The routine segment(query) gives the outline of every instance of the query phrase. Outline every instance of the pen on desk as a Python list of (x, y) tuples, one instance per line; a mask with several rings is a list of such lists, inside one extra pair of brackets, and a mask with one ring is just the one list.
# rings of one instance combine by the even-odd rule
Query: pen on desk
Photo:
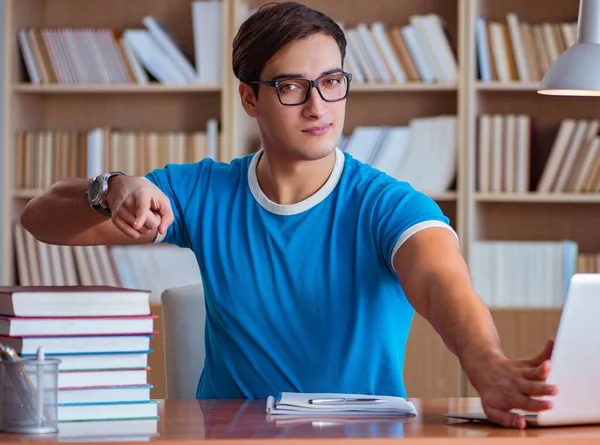
[(311, 399), (307, 402), (310, 404), (317, 404), (326, 405), (333, 404), (360, 403), (368, 403), (366, 404), (375, 403), (382, 403), (386, 402), (386, 400), (374, 398), (321, 398), (319, 399)]

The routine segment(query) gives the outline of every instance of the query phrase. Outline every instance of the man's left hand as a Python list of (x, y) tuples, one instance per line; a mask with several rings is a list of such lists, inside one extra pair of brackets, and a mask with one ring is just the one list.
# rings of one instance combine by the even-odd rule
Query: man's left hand
[(480, 395), (483, 409), (490, 420), (504, 427), (525, 428), (525, 420), (516, 413), (510, 411), (514, 409), (536, 412), (552, 408), (552, 402), (547, 400), (538, 400), (539, 396), (554, 395), (558, 392), (557, 386), (546, 384), (545, 380), (550, 370), (550, 358), (554, 342), (550, 340), (542, 352), (535, 357), (523, 359), (509, 359), (505, 357), (496, 357), (486, 360), (482, 360), (465, 368), (469, 379)]

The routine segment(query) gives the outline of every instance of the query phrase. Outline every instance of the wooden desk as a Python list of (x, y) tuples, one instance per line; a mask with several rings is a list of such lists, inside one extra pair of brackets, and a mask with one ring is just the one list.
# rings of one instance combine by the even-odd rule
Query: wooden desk
[[(449, 411), (471, 411), (479, 408), (479, 400), (475, 398), (468, 399), (412, 399), (421, 414), (417, 417), (408, 419), (394, 419), (376, 418), (372, 419), (318, 420), (314, 418), (295, 421), (290, 419), (270, 420), (265, 413), (265, 402), (234, 400), (227, 401), (205, 400), (195, 401), (171, 400), (161, 401), (157, 435), (150, 438), (139, 437), (133, 442), (151, 441), (171, 445), (184, 445), (203, 440), (216, 441), (220, 445), (238, 445), (267, 443), (273, 445), (318, 445), (322, 444), (333, 445), (347, 444), (350, 438), (352, 444), (373, 443), (379, 445), (396, 443), (399, 438), (422, 445), (433, 444), (478, 444), (487, 439), (490, 443), (519, 443), (523, 442), (532, 443), (548, 442), (556, 445), (571, 444), (574, 439), (600, 443), (600, 426), (548, 428), (539, 428), (523, 430), (514, 430), (480, 424), (465, 423), (446, 420), (442, 415)], [(65, 442), (58, 436), (45, 436), (0, 434), (0, 441), (5, 443), (40, 442)], [(78, 439), (74, 442), (114, 443), (127, 440), (128, 438), (90, 437)]]

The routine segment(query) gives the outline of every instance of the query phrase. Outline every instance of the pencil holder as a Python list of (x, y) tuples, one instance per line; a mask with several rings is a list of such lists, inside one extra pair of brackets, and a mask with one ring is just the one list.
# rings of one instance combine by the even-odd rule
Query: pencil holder
[(13, 433), (47, 434), (58, 432), (58, 376), (60, 360), (48, 358), (41, 359), (33, 358), (27, 358), (14, 361), (0, 361), (0, 428), (2, 432)]

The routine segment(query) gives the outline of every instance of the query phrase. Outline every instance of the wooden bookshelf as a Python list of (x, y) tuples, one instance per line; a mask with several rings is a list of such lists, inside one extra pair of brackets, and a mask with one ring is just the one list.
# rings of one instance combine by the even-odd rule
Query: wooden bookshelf
[[(462, 251), (470, 266), (474, 265), (471, 248), (477, 241), (502, 240), (577, 241), (581, 252), (600, 252), (600, 235), (594, 223), (600, 215), (598, 193), (537, 193), (535, 189), (563, 118), (600, 118), (595, 98), (548, 97), (536, 94), (537, 82), (505, 81), (484, 82), (479, 78), (475, 26), (477, 16), (505, 23), (507, 12), (516, 12), (522, 20), (532, 23), (575, 21), (578, 13), (578, 0), (426, 0), (415, 2), (392, 0), (347, 0), (342, 7), (339, 0), (303, 0), (306, 4), (321, 10), (348, 27), (379, 21), (388, 26), (408, 24), (412, 15), (434, 13), (442, 17), (449, 42), (458, 62), (457, 83), (437, 82), (377, 83), (353, 84), (348, 98), (344, 133), (348, 134), (361, 125), (406, 125), (414, 118), (446, 114), (458, 116), (456, 185), (450, 190), (432, 196), (448, 216), (460, 237)], [(168, 25), (189, 61), (194, 61), (190, 0), (146, 0), (139, 2), (123, 0), (7, 0), (5, 31), (5, 96), (2, 201), (2, 283), (14, 283), (14, 273), (11, 222), (16, 220), (25, 202), (40, 192), (39, 188), (19, 190), (13, 188), (14, 132), (28, 130), (81, 130), (106, 126), (138, 131), (203, 131), (207, 118), (219, 119), (222, 141), (218, 159), (225, 161), (253, 152), (260, 145), (256, 124), (246, 117), (239, 101), (237, 82), (231, 72), (231, 43), (238, 27), (252, 9), (262, 6), (268, 0), (223, 0), (222, 43), (222, 82), (218, 84), (167, 86), (159, 84), (79, 85), (31, 85), (28, 81), (18, 47), (17, 32), (22, 27), (74, 27), (143, 28), (142, 17), (153, 15)], [(526, 192), (483, 192), (477, 188), (478, 117), (487, 114), (523, 113), (530, 116), (533, 123), (530, 158), (530, 180)], [(409, 342), (406, 369), (407, 386), (413, 396), (453, 396), (467, 393), (467, 386), (455, 360), (426, 323), (418, 319)], [(536, 315), (530, 309), (494, 308), (495, 318), (502, 321), (501, 337), (510, 354), (535, 351), (543, 346), (543, 339), (554, 334), (555, 322), (561, 308), (539, 309), (544, 315)], [(511, 327), (517, 324), (521, 335), (511, 338)], [(419, 370), (427, 366), (427, 379)], [(548, 316), (548, 322), (538, 320)]]

